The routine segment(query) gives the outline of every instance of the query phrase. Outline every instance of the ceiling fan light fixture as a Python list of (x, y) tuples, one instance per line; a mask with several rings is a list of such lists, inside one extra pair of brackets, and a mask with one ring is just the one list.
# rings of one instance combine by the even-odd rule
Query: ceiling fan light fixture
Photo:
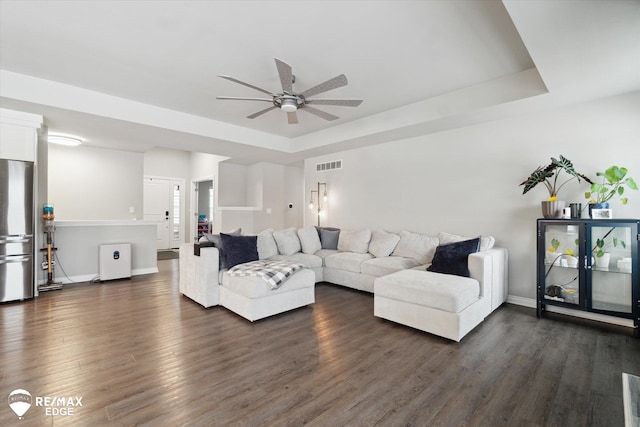
[(292, 72), (291, 66), (275, 57), (276, 66), (282, 89), (282, 92), (272, 92), (262, 88), (226, 75), (220, 75), (220, 77), (253, 89), (271, 96), (271, 99), (265, 98), (257, 98), (220, 96), (216, 99), (233, 100), (263, 101), (272, 102), (272, 106), (247, 116), (248, 119), (254, 119), (271, 110), (280, 109), (287, 113), (287, 120), (290, 125), (298, 124), (297, 110), (301, 109), (328, 121), (339, 119), (339, 117), (315, 108), (307, 104), (358, 107), (363, 100), (343, 99), (310, 99), (309, 97), (345, 86), (348, 84), (346, 76), (342, 74), (299, 93), (294, 91), (293, 86), (296, 80), (295, 76)]
[(291, 99), (284, 99), (280, 107), (281, 109), (282, 110), (288, 113), (297, 111), (298, 107), (298, 106), (295, 100)]

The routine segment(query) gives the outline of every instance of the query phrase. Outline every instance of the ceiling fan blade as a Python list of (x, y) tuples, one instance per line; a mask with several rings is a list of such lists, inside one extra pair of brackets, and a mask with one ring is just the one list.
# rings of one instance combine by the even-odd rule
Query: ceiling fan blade
[(357, 100), (335, 99), (308, 99), (304, 101), (306, 104), (329, 105), (344, 106), (355, 107), (360, 105), (364, 100)]
[(248, 116), (246, 118), (253, 119), (260, 116), (261, 115), (277, 108), (279, 108), (275, 106), (271, 106), (271, 107), (259, 111)]
[(346, 76), (342, 74), (338, 76), (325, 82), (304, 91), (300, 95), (306, 98), (314, 95), (335, 89), (341, 87), (345, 86), (348, 84)]
[(258, 101), (262, 101), (273, 102), (273, 99), (260, 98), (242, 97), (237, 97), (221, 96), (217, 96), (216, 99), (225, 100), (241, 100)]
[(270, 95), (272, 96), (276, 94), (267, 90), (248, 83), (241, 81), (230, 76), (222, 75), (218, 75), (222, 78), (251, 88)]
[(288, 120), (288, 124), (298, 124), (298, 118), (296, 112), (288, 112), (287, 115)]
[(326, 112), (322, 111), (310, 106), (305, 106), (302, 108), (306, 111), (313, 114), (326, 120), (331, 121), (338, 119), (339, 119), (339, 117)]
[(283, 91), (286, 93), (292, 93), (293, 89), (292, 87), (293, 81), (292, 67), (286, 63), (276, 58), (275, 59), (276, 65), (278, 72)]

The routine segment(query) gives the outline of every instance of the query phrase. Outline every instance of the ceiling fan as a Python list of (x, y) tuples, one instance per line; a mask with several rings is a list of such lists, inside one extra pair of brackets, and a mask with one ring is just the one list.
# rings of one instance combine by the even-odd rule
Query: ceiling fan
[(272, 103), (273, 105), (250, 115), (246, 118), (253, 119), (278, 108), (286, 112), (289, 124), (298, 124), (297, 110), (302, 109), (317, 116), (330, 121), (338, 119), (338, 116), (317, 109), (310, 105), (330, 105), (355, 107), (361, 104), (363, 100), (335, 99), (310, 99), (309, 97), (348, 85), (346, 76), (342, 74), (316, 86), (299, 93), (292, 90), (295, 82), (295, 77), (292, 72), (292, 67), (279, 59), (274, 58), (282, 87), (282, 92), (273, 92), (226, 75), (220, 75), (219, 77), (254, 89), (269, 95), (271, 98), (259, 98), (218, 96), (217, 99), (226, 100), (237, 100), (264, 101)]

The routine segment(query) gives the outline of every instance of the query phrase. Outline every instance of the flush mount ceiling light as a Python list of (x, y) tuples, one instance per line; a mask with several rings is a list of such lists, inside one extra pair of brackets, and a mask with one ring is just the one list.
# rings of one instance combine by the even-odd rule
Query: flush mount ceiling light
[(61, 145), (72, 146), (77, 146), (81, 144), (86, 141), (84, 139), (77, 136), (65, 134), (58, 134), (52, 133), (48, 135), (48, 142)]

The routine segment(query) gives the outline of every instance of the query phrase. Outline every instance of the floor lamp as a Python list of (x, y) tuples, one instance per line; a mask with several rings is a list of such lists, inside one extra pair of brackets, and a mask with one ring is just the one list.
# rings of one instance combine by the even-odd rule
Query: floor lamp
[(320, 226), (320, 219), (322, 211), (322, 205), (320, 197), (321, 191), (321, 186), (324, 186), (324, 190), (322, 198), (322, 201), (326, 203), (327, 201), (327, 184), (319, 182), (317, 184), (317, 190), (311, 190), (311, 193), (309, 207), (311, 211), (314, 211), (315, 206), (314, 203), (313, 193), (316, 193), (317, 203), (317, 216), (318, 226)]

